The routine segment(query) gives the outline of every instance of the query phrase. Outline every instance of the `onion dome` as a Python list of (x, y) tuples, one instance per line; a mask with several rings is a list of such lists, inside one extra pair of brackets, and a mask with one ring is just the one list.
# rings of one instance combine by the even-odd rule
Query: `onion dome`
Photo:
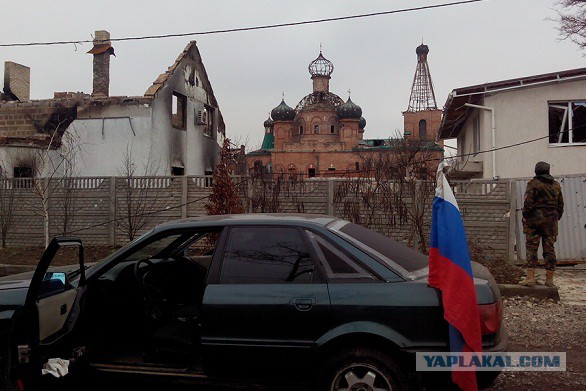
[(357, 105), (353, 103), (349, 96), (347, 102), (337, 108), (337, 115), (339, 119), (360, 119), (362, 114), (362, 109)]
[(366, 119), (364, 117), (360, 117), (359, 124), (359, 130), (364, 130), (364, 129), (366, 125)]
[(426, 56), (429, 52), (429, 49), (427, 45), (422, 44), (416, 48), (416, 54), (419, 55), (425, 54)]
[(322, 76), (329, 77), (333, 72), (334, 67), (332, 63), (323, 56), (321, 50), (319, 56), (309, 64), (308, 68), (312, 78), (318, 76)]
[(264, 128), (269, 128), (273, 127), (274, 123), (274, 122), (270, 116), (269, 116), (267, 120), (265, 120), (263, 124)]
[(291, 121), (295, 118), (296, 114), (295, 110), (289, 106), (285, 103), (284, 98), (280, 104), (271, 111), (271, 116), (274, 121)]

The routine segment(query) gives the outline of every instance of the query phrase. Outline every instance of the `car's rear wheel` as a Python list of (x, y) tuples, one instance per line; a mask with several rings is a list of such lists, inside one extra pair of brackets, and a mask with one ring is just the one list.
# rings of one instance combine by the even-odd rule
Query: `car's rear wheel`
[(403, 371), (388, 354), (383, 353), (379, 351), (367, 348), (356, 348), (343, 351), (336, 355), (326, 363), (320, 377), (319, 391), (348, 391), (352, 390), (369, 391), (399, 391), (407, 389), (407, 382)]

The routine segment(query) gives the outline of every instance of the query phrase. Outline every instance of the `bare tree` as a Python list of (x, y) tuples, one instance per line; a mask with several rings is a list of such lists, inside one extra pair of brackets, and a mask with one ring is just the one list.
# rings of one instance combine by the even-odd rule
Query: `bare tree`
[(127, 146), (123, 159), (122, 167), (118, 170), (119, 178), (116, 184), (117, 193), (116, 202), (116, 212), (118, 225), (122, 230), (125, 236), (131, 241), (136, 237), (137, 233), (146, 227), (153, 220), (154, 216), (152, 210), (158, 199), (158, 193), (156, 187), (156, 179), (154, 176), (158, 170), (159, 163), (152, 154), (149, 154), (143, 165), (142, 175), (138, 176), (136, 160), (131, 147)]
[(435, 186), (435, 172), (441, 153), (429, 141), (409, 141), (401, 139), (391, 139), (388, 146), (393, 150), (393, 154), (386, 154), (376, 158), (363, 156), (360, 170), (355, 178), (348, 178), (338, 182), (335, 194), (334, 203), (342, 205), (341, 216), (361, 225), (372, 228), (384, 234), (406, 242), (424, 253), (428, 251), (428, 235), (432, 203)]
[(63, 166), (62, 175), (56, 182), (60, 189), (57, 199), (57, 209), (59, 212), (58, 219), (60, 234), (63, 236), (67, 236), (71, 232), (75, 219), (76, 215), (80, 208), (78, 200), (79, 191), (77, 177), (76, 160), (77, 154), (73, 153), (69, 158), (64, 160)]
[(558, 17), (554, 20), (559, 23), (559, 30), (563, 40), (568, 39), (575, 43), (583, 50), (586, 46), (586, 0), (558, 0), (555, 4)]
[[(47, 135), (39, 147), (27, 153), (21, 153), (18, 157), (19, 163), (29, 168), (32, 175), (30, 188), (41, 201), (45, 246), (49, 245), (51, 220), (50, 211), (50, 201), (58, 187), (55, 179), (67, 175), (73, 175), (75, 164), (75, 158), (81, 149), (78, 136), (74, 127), (70, 126), (75, 118), (74, 108), (57, 108), (46, 123), (40, 123), (29, 115), (29, 120), (39, 133)], [(34, 207), (30, 210), (37, 211)]]
[(14, 221), (13, 217), (14, 210), (15, 190), (14, 181), (7, 174), (4, 165), (0, 164), (0, 225), (1, 247), (6, 248), (7, 239), (9, 232), (13, 225)]

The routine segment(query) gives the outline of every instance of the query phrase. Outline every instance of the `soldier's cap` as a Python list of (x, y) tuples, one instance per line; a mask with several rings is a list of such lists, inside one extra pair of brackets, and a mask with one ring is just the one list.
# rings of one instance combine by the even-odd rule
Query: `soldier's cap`
[(541, 161), (537, 163), (535, 167), (535, 174), (538, 175), (549, 174), (550, 172), (550, 166), (548, 163)]

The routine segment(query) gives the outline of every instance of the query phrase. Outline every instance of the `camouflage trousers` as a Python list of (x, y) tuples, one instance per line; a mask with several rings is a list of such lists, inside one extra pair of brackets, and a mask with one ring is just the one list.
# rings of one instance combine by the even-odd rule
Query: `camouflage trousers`
[(545, 261), (545, 270), (555, 270), (556, 262), (557, 262), (554, 247), (557, 237), (552, 235), (540, 235), (539, 233), (529, 229), (525, 229), (526, 241), (526, 254), (527, 260), (524, 266), (528, 268), (535, 268), (537, 265), (539, 243), (542, 242), (543, 250), (543, 257)]

